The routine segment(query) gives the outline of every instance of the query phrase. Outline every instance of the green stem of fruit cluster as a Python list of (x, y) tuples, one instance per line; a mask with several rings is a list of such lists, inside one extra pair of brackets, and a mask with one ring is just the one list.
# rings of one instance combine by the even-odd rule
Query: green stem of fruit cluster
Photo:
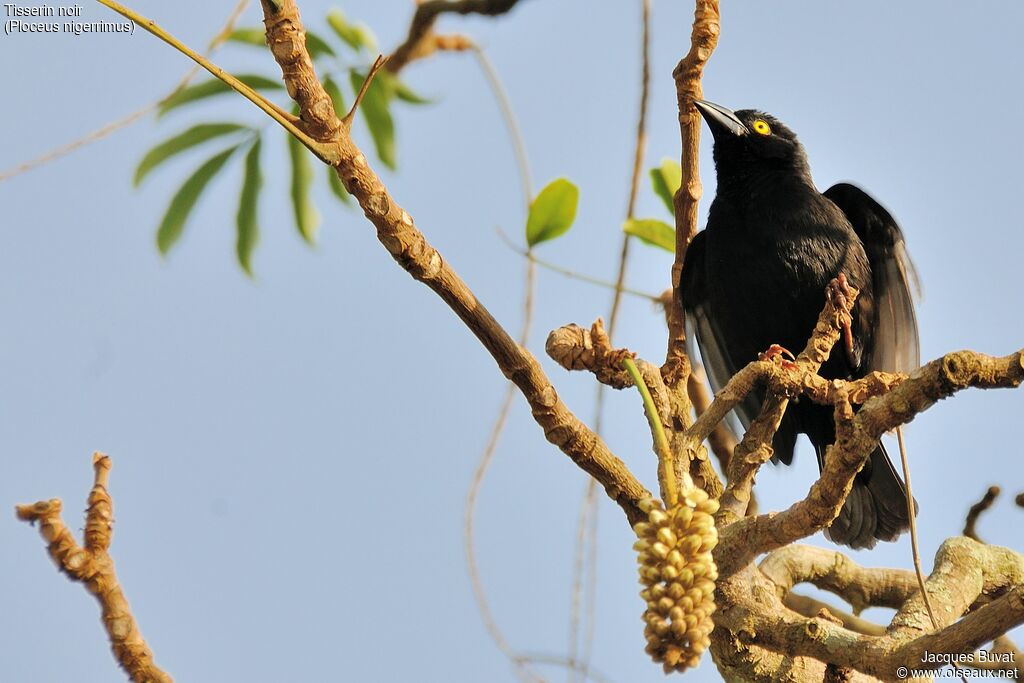
[(650, 426), (659, 463), (658, 470), (659, 482), (666, 507), (670, 508), (676, 506), (678, 490), (675, 479), (675, 472), (672, 452), (659, 415), (652, 396), (635, 362), (630, 358), (626, 358), (621, 361), (623, 367), (631, 377), (641, 396), (648, 421)]

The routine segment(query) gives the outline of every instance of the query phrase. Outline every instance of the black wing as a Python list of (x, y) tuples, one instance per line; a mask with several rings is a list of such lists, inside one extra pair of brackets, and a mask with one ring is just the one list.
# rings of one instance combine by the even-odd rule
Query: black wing
[[(680, 284), (680, 296), (686, 318), (687, 333), (696, 337), (704, 367), (714, 393), (720, 391), (738, 370), (730, 359), (724, 339), (708, 310), (706, 285), (704, 275), (705, 249), (705, 232), (696, 234), (687, 249)], [(733, 429), (742, 435), (761, 411), (761, 402), (753, 391), (734, 410), (742, 425), (742, 430)]]
[(902, 232), (889, 212), (863, 191), (850, 184), (840, 182), (823, 193), (844, 212), (863, 244), (871, 267), (877, 320), (868, 365), (869, 369), (909, 373), (920, 366), (918, 329), (911, 289), (919, 296), (920, 287), (917, 275), (906, 249)]

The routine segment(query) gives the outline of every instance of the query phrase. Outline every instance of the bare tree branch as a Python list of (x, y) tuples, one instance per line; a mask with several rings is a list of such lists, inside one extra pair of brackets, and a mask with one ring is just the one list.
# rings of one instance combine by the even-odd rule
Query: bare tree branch
[[(300, 107), (303, 122), (315, 130), (333, 130), (330, 142), (338, 154), (337, 173), (348, 190), (358, 201), (366, 216), (376, 226), (378, 239), (404, 270), (437, 293), (477, 337), (492, 356), (505, 376), (517, 385), (531, 406), (535, 420), (541, 425), (547, 438), (602, 484), (610, 497), (622, 506), (632, 523), (644, 518), (635, 502), (651, 495), (601, 439), (582, 423), (564, 404), (534, 357), (508, 334), (416, 227), (412, 218), (391, 196), (345, 129), (332, 123), (336, 118), (328, 96), (325, 101), (317, 93), (322, 92), (305, 49), (305, 41), (297, 37), (302, 30), (294, 0), (283, 0), (279, 10), (263, 0), (269, 44), (287, 44), (274, 51), (290, 94)], [(276, 31), (283, 31), (290, 39), (277, 38)]]
[(977, 535), (976, 526), (981, 514), (990, 508), (1000, 493), (1000, 488), (997, 486), (991, 486), (980, 500), (970, 507), (964, 524), (963, 535), (980, 542), (984, 541)]
[[(682, 172), (681, 185), (674, 198), (676, 237), (675, 259), (671, 277), (674, 302), (679, 300), (679, 284), (686, 251), (697, 230), (698, 203), (702, 193), (698, 167), (701, 118), (692, 103), (703, 96), (701, 81), (703, 70), (717, 44), (720, 31), (718, 0), (697, 0), (689, 50), (673, 71), (676, 86), (682, 147), (681, 162)], [(686, 391), (686, 383), (689, 372), (689, 362), (686, 352), (685, 324), (680, 306), (670, 306), (669, 311), (669, 342), (665, 366), (666, 382), (673, 391)]]
[(48, 552), (60, 570), (73, 581), (82, 583), (100, 603), (103, 623), (115, 657), (121, 666), (135, 683), (172, 683), (172, 677), (155, 665), (152, 652), (141, 634), (116, 575), (113, 560), (108, 553), (111, 541), (113, 521), (113, 505), (107, 489), (111, 461), (109, 457), (100, 453), (94, 453), (94, 484), (89, 496), (86, 514), (85, 545), (80, 547), (61, 518), (62, 504), (58, 498), (15, 507), (18, 519), (40, 525), (40, 533), (48, 544)]
[(783, 596), (783, 604), (788, 608), (806, 617), (812, 618), (816, 617), (829, 618), (851, 631), (865, 635), (878, 636), (885, 633), (885, 628), (875, 623), (813, 598), (799, 594), (790, 592)]
[(761, 563), (758, 568), (776, 587), (780, 598), (798, 584), (806, 582), (841, 597), (858, 613), (869, 607), (882, 607), (899, 608), (919, 589), (912, 571), (897, 569), (878, 569), (861, 567), (847, 556), (837, 551), (801, 545), (790, 545), (770, 553)]
[(473, 42), (463, 36), (442, 36), (434, 33), (434, 24), (441, 15), (447, 13), (496, 16), (508, 12), (517, 4), (518, 0), (427, 0), (418, 5), (405, 40), (397, 47), (388, 60), (388, 69), (396, 73), (413, 61), (430, 55), (439, 50), (463, 50), (472, 49)]

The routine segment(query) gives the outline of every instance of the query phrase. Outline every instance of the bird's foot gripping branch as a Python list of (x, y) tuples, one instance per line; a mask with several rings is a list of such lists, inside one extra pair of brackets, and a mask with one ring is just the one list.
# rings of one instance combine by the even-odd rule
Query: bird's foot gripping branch
[[(715, 518), (719, 541), (713, 552), (718, 579), (707, 573), (701, 586), (714, 581), (714, 602), (702, 614), (714, 612), (715, 631), (710, 636), (712, 654), (722, 673), (743, 680), (773, 681), (785, 671), (795, 671), (794, 680), (822, 680), (827, 666), (850, 670), (851, 680), (894, 679), (900, 665), (910, 670), (936, 668), (919, 659), (925, 648), (969, 651), (1024, 622), (1019, 598), (1024, 588), (1019, 569), (1024, 557), (1010, 550), (952, 538), (940, 548), (934, 570), (926, 585), (935, 611), (946, 615), (935, 632), (923, 603), (917, 595), (913, 572), (860, 569), (839, 553), (827, 553), (832, 570), (818, 549), (790, 544), (826, 528), (839, 513), (856, 477), (883, 433), (904, 424), (936, 402), (966, 387), (991, 388), (1019, 386), (1024, 378), (1024, 358), (1021, 351), (998, 359), (964, 350), (941, 357), (911, 375), (875, 372), (856, 380), (827, 380), (817, 373), (841, 339), (858, 291), (845, 287), (843, 297), (829, 296), (807, 345), (792, 363), (777, 352), (751, 363), (737, 373), (689, 428), (679, 428), (667, 387), (656, 367), (638, 358), (635, 362), (680, 459), (701, 462), (702, 442), (725, 415), (758, 388), (767, 392), (762, 411), (736, 448)], [(834, 408), (838, 439), (830, 449), (821, 475), (804, 498), (783, 512), (745, 516), (756, 472), (772, 456), (772, 439), (789, 401), (795, 398)], [(645, 584), (647, 634), (653, 656), (671, 669), (694, 664), (693, 652), (661, 643), (660, 637), (673, 634), (671, 616), (684, 617), (674, 600), (684, 593), (647, 566), (649, 560), (671, 566), (669, 545), (655, 546), (656, 523), (639, 524), (641, 577)], [(600, 382), (621, 389), (633, 382), (619, 367), (622, 359), (636, 356), (628, 350), (612, 348), (599, 319), (589, 331), (572, 324), (550, 333), (547, 344), (548, 354), (567, 369), (591, 371)], [(805, 615), (806, 599), (789, 591), (799, 582), (811, 582), (850, 602), (856, 611), (868, 606), (886, 606), (900, 609), (888, 630), (853, 617), (835, 624), (835, 615), (845, 612), (820, 604)], [(971, 576), (969, 589), (954, 596), (946, 589), (950, 572)], [(991, 597), (1002, 607), (986, 610), (999, 619), (983, 619), (973, 611)], [(657, 504), (644, 501), (659, 521), (673, 518)], [(988, 569), (988, 579), (972, 573), (980, 561)], [(799, 578), (781, 572), (780, 567), (791, 568)], [(759, 565), (755, 561), (767, 552), (769, 557)]]

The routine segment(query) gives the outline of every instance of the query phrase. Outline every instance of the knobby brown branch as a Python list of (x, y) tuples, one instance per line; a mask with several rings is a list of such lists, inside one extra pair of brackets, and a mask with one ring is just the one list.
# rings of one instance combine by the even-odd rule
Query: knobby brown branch
[[(700, 118), (692, 102), (702, 97), (701, 77), (706, 64), (717, 44), (720, 29), (719, 20), (719, 4), (717, 0), (697, 0), (691, 36), (691, 48), (674, 70), (682, 145), (681, 162), (682, 172), (681, 185), (674, 198), (676, 237), (675, 258), (671, 274), (673, 301), (679, 301), (679, 284), (686, 250), (697, 230), (698, 203), (702, 193), (698, 167), (700, 130)], [(686, 352), (685, 323), (681, 307), (672, 305), (669, 310), (669, 334), (667, 358), (663, 370), (671, 390), (685, 392), (689, 373), (689, 362)]]
[(289, 93), (300, 107), (303, 122), (321, 135), (320, 142), (337, 149), (336, 172), (377, 230), (378, 239), (404, 270), (437, 293), (477, 337), (492, 356), (505, 376), (516, 384), (531, 406), (534, 418), (544, 430), (546, 438), (602, 483), (608, 495), (624, 509), (632, 522), (640, 521), (642, 515), (635, 502), (651, 495), (599, 437), (579, 420), (562, 401), (534, 356), (514, 340), (475, 296), (465, 283), (417, 228), (412, 217), (391, 196), (345, 128), (333, 124), (337, 117), (316, 76), (306, 49), (295, 0), (284, 0), (278, 9), (263, 0), (269, 42), (281, 67)]
[(1000, 488), (997, 486), (991, 486), (979, 501), (970, 507), (964, 524), (963, 535), (977, 541), (982, 542), (982, 540), (977, 533), (976, 526), (979, 519), (982, 514), (991, 507), (1000, 493)]
[(465, 15), (472, 14), (495, 16), (509, 12), (520, 0), (427, 0), (418, 5), (405, 40), (397, 47), (388, 59), (387, 68), (395, 74), (413, 61), (426, 57), (440, 50), (449, 51), (460, 51), (473, 49), (474, 43), (469, 39), (460, 35), (439, 35), (434, 32), (434, 25), (441, 14), (450, 13)]
[[(700, 120), (692, 102), (702, 96), (701, 77), (705, 66), (717, 44), (719, 31), (719, 0), (697, 0), (689, 50), (673, 71), (676, 88), (681, 138), (681, 185), (674, 197), (674, 209), (676, 234), (675, 257), (671, 272), (672, 300), (667, 307), (668, 339), (666, 358), (662, 368), (665, 383), (672, 397), (673, 408), (677, 423), (676, 436), (691, 423), (693, 406), (690, 395), (691, 388), (699, 402), (707, 403), (696, 383), (691, 381), (691, 364), (687, 353), (685, 323), (682, 308), (678, 305), (680, 280), (687, 247), (697, 231), (697, 217), (698, 203), (702, 193), (698, 168), (700, 129)], [(721, 486), (717, 476), (711, 478), (706, 474), (712, 470), (703, 443), (690, 450), (673, 438), (673, 451), (686, 453), (687, 457), (675, 459), (679, 470), (688, 470), (695, 483), (716, 498), (721, 494)], [(719, 461), (732, 457), (724, 452), (728, 445), (727, 438), (719, 431), (715, 443), (720, 450)]]
[(93, 459), (95, 478), (88, 500), (84, 547), (79, 545), (61, 518), (62, 504), (59, 498), (16, 507), (16, 515), (21, 520), (39, 524), (41, 534), (48, 544), (48, 552), (61, 571), (74, 581), (83, 583), (88, 591), (94, 595), (100, 603), (103, 623), (116, 659), (135, 683), (172, 683), (172, 677), (155, 665), (152, 652), (141, 634), (116, 575), (113, 560), (108, 553), (112, 535), (113, 507), (107, 488), (111, 462), (109, 457), (95, 452)]
[[(636, 358), (630, 350), (613, 348), (602, 322), (599, 318), (588, 331), (572, 323), (550, 332), (546, 345), (546, 351), (551, 358), (568, 370), (585, 370), (593, 373), (598, 381), (604, 385), (617, 389), (633, 386), (633, 382), (620, 365), (623, 358)], [(645, 360), (636, 359), (636, 363), (652, 396), (673, 453), (681, 453), (692, 457), (688, 468), (684, 458), (675, 458), (675, 481), (682, 482), (691, 476), (696, 485), (714, 498), (721, 494), (722, 485), (703, 448), (699, 446), (702, 439), (695, 441), (699, 445), (690, 451), (679, 447), (680, 443), (686, 441), (689, 431), (681, 428), (680, 411), (684, 409), (670, 390), (660, 369)]]
[[(941, 631), (931, 632), (931, 623), (919, 591), (909, 594), (883, 636), (864, 636), (826, 619), (802, 617), (785, 608), (778, 599), (778, 591), (788, 582), (821, 578), (814, 563), (810, 564), (811, 577), (782, 571), (782, 587), (772, 581), (770, 575), (749, 567), (742, 572), (742, 580), (727, 579), (718, 583), (719, 594), (736, 600), (718, 624), (738, 636), (743, 645), (762, 647), (794, 657), (806, 657), (844, 667), (887, 680), (897, 679), (897, 668), (934, 669), (943, 664), (927, 660), (924, 653), (968, 653), (1024, 621), (1024, 556), (1004, 548), (983, 545), (963, 537), (944, 541), (936, 556), (935, 568), (925, 584), (935, 607)], [(844, 557), (839, 562), (847, 568), (846, 585), (867, 594), (869, 574)], [(912, 575), (897, 577), (896, 586), (914, 580)], [(768, 571), (778, 571), (778, 562), (773, 562)], [(748, 595), (741, 598), (736, 592), (745, 591)]]

